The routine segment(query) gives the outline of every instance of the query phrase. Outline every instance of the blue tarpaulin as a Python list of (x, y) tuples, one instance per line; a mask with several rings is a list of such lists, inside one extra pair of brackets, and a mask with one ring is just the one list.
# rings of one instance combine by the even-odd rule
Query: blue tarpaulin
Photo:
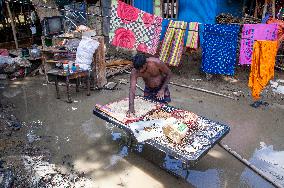
[(139, 8), (139, 9), (149, 13), (153, 14), (153, 2), (155, 1), (151, 0), (134, 0), (134, 7)]

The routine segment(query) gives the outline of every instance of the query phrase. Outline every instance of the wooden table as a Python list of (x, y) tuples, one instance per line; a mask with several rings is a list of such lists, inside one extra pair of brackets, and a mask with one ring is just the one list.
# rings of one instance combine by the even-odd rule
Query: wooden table
[(76, 79), (76, 92), (79, 92), (79, 79), (82, 78), (86, 78), (87, 80), (86, 84), (87, 86), (87, 96), (90, 96), (90, 71), (88, 70), (85, 71), (81, 70), (74, 72), (73, 73), (67, 72), (61, 69), (53, 69), (49, 71), (48, 70), (47, 75), (50, 76), (55, 77), (55, 81), (56, 93), (57, 99), (60, 99), (58, 83), (59, 83), (59, 79), (57, 78), (61, 77), (65, 78), (66, 85), (67, 91), (67, 101), (68, 103), (72, 103), (71, 97), (70, 94), (70, 80), (75, 79)]

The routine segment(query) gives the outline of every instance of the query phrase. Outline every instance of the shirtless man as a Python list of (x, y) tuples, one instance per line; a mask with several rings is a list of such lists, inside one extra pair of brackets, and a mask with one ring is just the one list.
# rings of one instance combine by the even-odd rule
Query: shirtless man
[(163, 103), (168, 103), (171, 101), (169, 89), (167, 84), (168, 84), (171, 76), (171, 72), (169, 68), (165, 64), (161, 63), (159, 59), (151, 57), (152, 58), (146, 58), (143, 54), (139, 54), (134, 57), (133, 63), (134, 67), (131, 72), (130, 79), (129, 103), (128, 116), (135, 114), (134, 105), (135, 92), (136, 88), (137, 78), (142, 77), (145, 83), (144, 98), (157, 101)]

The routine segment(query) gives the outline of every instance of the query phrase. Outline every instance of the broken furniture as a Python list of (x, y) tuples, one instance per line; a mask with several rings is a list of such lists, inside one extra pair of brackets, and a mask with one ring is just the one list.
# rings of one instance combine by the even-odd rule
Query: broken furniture
[[(144, 109), (146, 105), (142, 105), (149, 101), (142, 98), (140, 99), (146, 100), (141, 105), (146, 114), (131, 120), (120, 117), (121, 116), (114, 117), (113, 113), (119, 110), (110, 108), (111, 104), (114, 107), (118, 105), (116, 102), (105, 105), (96, 105), (93, 114), (121, 129), (128, 134), (129, 141), (128, 144), (131, 150), (153, 162), (170, 172), (176, 174), (165, 166), (164, 165), (167, 157), (173, 158), (182, 164), (182, 168), (187, 169), (191, 167), (199, 160), (216, 144), (229, 133), (230, 127), (220, 123), (212, 121), (202, 116), (194, 115), (197, 119), (195, 125), (199, 128), (190, 128), (191, 132), (184, 138), (181, 144), (175, 144), (171, 142), (163, 135), (156, 137), (152, 137), (143, 141), (136, 135), (141, 133), (141, 131), (148, 131), (155, 128), (144, 127), (144, 129), (134, 130), (133, 127), (142, 122), (149, 123), (147, 116), (153, 109), (149, 108), (148, 112)], [(162, 110), (164, 114), (168, 114), (169, 117), (181, 111), (192, 115), (193, 113), (170, 106), (150, 101), (158, 106), (155, 110)], [(122, 111), (127, 109), (127, 105), (125, 105)]]
[[(56, 67), (56, 64), (61, 63), (67, 60), (75, 61), (76, 56), (76, 52), (65, 50), (60, 49), (53, 47), (48, 47), (45, 45), (43, 45), (42, 54), (42, 60), (46, 77), (47, 84), (48, 82), (49, 84), (48, 72)], [(105, 52), (104, 43), (104, 37), (98, 36), (96, 38), (100, 44), (98, 48), (94, 54), (92, 69), (91, 74), (91, 85), (95, 84), (99, 88), (103, 88), (103, 86), (107, 83), (106, 74)], [(42, 37), (42, 40), (44, 44), (45, 38), (46, 37)], [(60, 57), (56, 56), (58, 53)], [(52, 39), (55, 40), (57, 39)]]
[(64, 79), (62, 80), (65, 80), (67, 91), (67, 101), (68, 103), (72, 103), (71, 97), (70, 94), (70, 80), (76, 80), (76, 92), (79, 92), (79, 87), (80, 79), (82, 78), (86, 78), (87, 94), (87, 96), (90, 96), (90, 71), (86, 70), (86, 71), (81, 70), (71, 73), (69, 71), (65, 72), (64, 70), (60, 69), (53, 69), (48, 72), (47, 73), (49, 77), (49, 78), (54, 79), (55, 82), (56, 94), (58, 100), (60, 98), (59, 91), (58, 82), (59, 84), (60, 77)]

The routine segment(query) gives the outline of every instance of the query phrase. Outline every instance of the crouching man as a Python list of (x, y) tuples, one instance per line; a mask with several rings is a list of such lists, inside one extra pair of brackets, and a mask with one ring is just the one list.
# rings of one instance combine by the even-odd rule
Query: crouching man
[(128, 116), (135, 115), (134, 104), (135, 93), (137, 80), (140, 76), (144, 81), (145, 85), (144, 94), (144, 98), (152, 100), (163, 103), (167, 103), (171, 102), (170, 93), (168, 86), (169, 81), (171, 77), (171, 72), (169, 68), (157, 58), (151, 57), (147, 58), (142, 54), (137, 54), (133, 60), (133, 65), (134, 67), (131, 72), (130, 78), (129, 101), (129, 107)]

